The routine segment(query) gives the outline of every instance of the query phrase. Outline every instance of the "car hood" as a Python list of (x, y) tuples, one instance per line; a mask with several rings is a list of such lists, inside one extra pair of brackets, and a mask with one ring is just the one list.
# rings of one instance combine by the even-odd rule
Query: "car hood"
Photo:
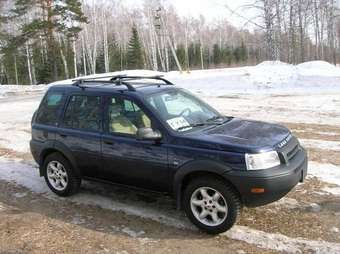
[(234, 118), (229, 121), (221, 125), (203, 130), (199, 132), (190, 133), (187, 137), (194, 141), (198, 141), (192, 146), (201, 146), (201, 148), (206, 148), (224, 150), (235, 152), (251, 152), (253, 153), (271, 150), (277, 145), (290, 135), (290, 131), (286, 128), (280, 125), (256, 121)]

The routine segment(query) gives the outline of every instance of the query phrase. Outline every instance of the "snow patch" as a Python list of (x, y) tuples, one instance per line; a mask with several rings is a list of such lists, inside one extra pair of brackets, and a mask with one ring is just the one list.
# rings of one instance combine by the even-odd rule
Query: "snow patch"
[(222, 234), (232, 239), (242, 241), (255, 245), (260, 248), (267, 249), (284, 252), (285, 253), (310, 253), (329, 254), (333, 254), (340, 253), (340, 244), (336, 243), (332, 243), (324, 241), (316, 241), (299, 238), (293, 238), (277, 233), (267, 233), (262, 231), (251, 229), (247, 227), (241, 226), (237, 226)]
[(137, 232), (127, 227), (125, 227), (122, 229), (122, 233), (123, 232), (130, 236), (134, 238), (139, 237), (145, 234), (145, 232), (143, 231), (139, 231)]
[(17, 198), (22, 198), (28, 195), (26, 194), (28, 193), (24, 192), (22, 193), (16, 193), (13, 195)]
[(48, 87), (49, 86), (43, 85), (32, 85), (34, 86), (28, 85), (0, 85), (0, 99), (3, 98), (13, 95), (18, 94), (26, 94), (34, 92), (44, 92)]
[(321, 190), (330, 194), (340, 196), (340, 187), (326, 187)]
[(340, 232), (339, 228), (335, 227), (332, 227), (330, 231), (334, 233), (339, 233)]
[(315, 213), (319, 213), (322, 209), (320, 205), (316, 203), (312, 203), (307, 207), (307, 211), (308, 210)]
[(300, 206), (299, 202), (295, 199), (286, 197), (284, 197), (279, 200), (273, 203), (274, 206), (278, 206), (283, 207), (290, 209), (294, 209), (299, 207)]
[(307, 148), (315, 148), (323, 150), (325, 150), (340, 151), (340, 142), (336, 141), (317, 140), (315, 139), (299, 139), (299, 140), (302, 144), (304, 146)]
[(333, 195), (340, 195), (340, 171), (340, 167), (332, 164), (323, 164), (316, 162), (310, 162), (308, 168), (308, 177), (313, 177), (313, 176), (318, 178), (322, 181), (339, 186), (339, 187), (326, 187), (321, 190), (323, 191)]
[(309, 162), (308, 171), (308, 175), (309, 177), (313, 176), (318, 178), (323, 181), (328, 183), (338, 185), (340, 186), (340, 167), (332, 164), (324, 164), (311, 161), (313, 162)]

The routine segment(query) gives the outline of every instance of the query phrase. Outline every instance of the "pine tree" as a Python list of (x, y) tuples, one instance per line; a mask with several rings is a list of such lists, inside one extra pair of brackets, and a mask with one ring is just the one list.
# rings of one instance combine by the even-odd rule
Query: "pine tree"
[(117, 71), (121, 70), (125, 62), (125, 52), (121, 52), (121, 48), (120, 50), (118, 43), (116, 41), (115, 36), (112, 36), (111, 40), (109, 40), (108, 45), (109, 57), (109, 61), (110, 71)]
[(221, 49), (218, 44), (214, 44), (213, 47), (213, 61), (215, 65), (219, 65), (222, 61), (222, 54)]
[(27, 14), (33, 11), (36, 13), (41, 13), (41, 16), (37, 16), (28, 22), (21, 25), (19, 30), (20, 34), (15, 39), (16, 45), (23, 45), (29, 41), (33, 44), (41, 38), (43, 39), (47, 49), (47, 61), (41, 71), (42, 79), (49, 81), (55, 80), (59, 78), (63, 72), (63, 68), (59, 66), (60, 62), (60, 54), (59, 47), (61, 47), (56, 39), (56, 33), (68, 39), (76, 37), (81, 30), (80, 24), (88, 21), (82, 12), (80, 0), (16, 0), (14, 10), (13, 8), (11, 17), (12, 21), (20, 20)]
[(127, 65), (128, 69), (140, 69), (144, 68), (143, 50), (142, 49), (141, 43), (139, 37), (138, 32), (135, 26), (133, 26), (132, 29), (132, 35), (128, 44), (127, 59)]
[[(183, 66), (185, 63), (185, 48), (183, 44), (179, 44), (177, 47), (176, 54), (181, 65)], [(174, 68), (175, 64), (174, 66), (175, 62), (173, 65)]]

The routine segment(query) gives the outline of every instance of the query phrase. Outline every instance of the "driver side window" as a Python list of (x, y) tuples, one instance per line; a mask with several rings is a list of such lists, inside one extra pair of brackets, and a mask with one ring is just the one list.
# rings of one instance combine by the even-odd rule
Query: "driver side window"
[(115, 97), (110, 98), (108, 111), (109, 115), (109, 131), (112, 133), (118, 133), (123, 134), (136, 135), (138, 128), (151, 128), (151, 121), (149, 117), (132, 101), (127, 99)]

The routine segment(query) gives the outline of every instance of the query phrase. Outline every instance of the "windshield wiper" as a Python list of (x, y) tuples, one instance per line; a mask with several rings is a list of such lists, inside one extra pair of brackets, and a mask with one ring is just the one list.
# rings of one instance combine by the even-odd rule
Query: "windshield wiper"
[(182, 130), (184, 129), (196, 127), (200, 127), (208, 124), (204, 123), (195, 123), (197, 124), (192, 124), (180, 127), (175, 130), (177, 131)]
[(205, 122), (203, 123), (198, 123), (192, 124), (185, 126), (180, 127), (177, 129), (175, 130), (179, 131), (177, 130), (182, 130), (184, 129), (196, 127), (208, 126), (219, 125), (223, 123), (211, 122)]
[(206, 122), (210, 122), (213, 123), (217, 125), (221, 125), (231, 120), (232, 118), (233, 117), (219, 116), (215, 116), (211, 118), (210, 117), (207, 121), (206, 119)]
[(218, 116), (215, 116), (206, 120), (206, 122), (210, 122), (214, 121), (225, 118), (221, 116), (216, 115)]
[[(215, 116), (211, 118), (202, 123), (197, 123), (184, 126), (177, 128), (176, 131), (179, 131), (184, 129), (197, 127), (208, 126), (222, 125), (223, 124), (231, 119), (231, 117)], [(224, 121), (215, 121), (220, 119)]]

